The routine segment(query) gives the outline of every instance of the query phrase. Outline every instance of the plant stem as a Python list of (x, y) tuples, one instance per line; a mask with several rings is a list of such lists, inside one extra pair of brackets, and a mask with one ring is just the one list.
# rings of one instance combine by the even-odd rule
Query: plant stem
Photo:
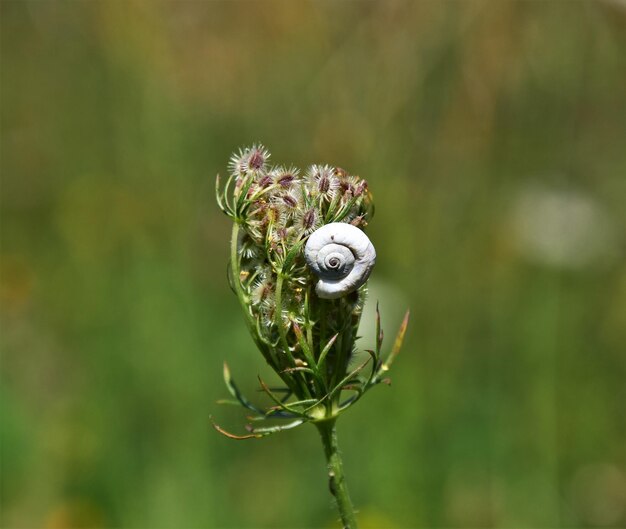
[(248, 299), (242, 288), (241, 284), (239, 264), (239, 250), (238, 246), (239, 230), (239, 224), (235, 222), (232, 229), (230, 251), (230, 260), (231, 276), (235, 292), (241, 305), (244, 310), (244, 314), (246, 319), (246, 323), (253, 337), (255, 336), (254, 331), (254, 323), (251, 318), (248, 308)]
[[(281, 343), (285, 357), (289, 360), (289, 367), (296, 367), (295, 361), (288, 344), (285, 325), (283, 321), (282, 308), (282, 291), (284, 276), (280, 271), (277, 276), (275, 291), (275, 306), (276, 304), (274, 319), (275, 324), (278, 329)], [(306, 379), (302, 373), (296, 373), (294, 377), (297, 387), (300, 391), (294, 391), (301, 400), (312, 397), (308, 387)]]
[(267, 362), (271, 366), (277, 371), (279, 368), (271, 350), (262, 342), (256, 331), (256, 324), (249, 309), (249, 300), (247, 295), (244, 291), (241, 284), (239, 258), (239, 243), (238, 245), (240, 227), (238, 223), (234, 222), (231, 235), (230, 258), (230, 271), (233, 287), (244, 313), (245, 321), (251, 336)]
[(315, 424), (321, 436), (328, 465), (329, 485), (330, 491), (333, 495), (336, 501), (344, 529), (357, 529), (357, 523), (352, 503), (348, 491), (343, 468), (343, 463), (339, 453), (335, 423), (337, 419), (332, 419), (322, 421)]
[(275, 310), (274, 319), (277, 328), (279, 332), (280, 340), (286, 355), (290, 353), (286, 335), (285, 325), (283, 324), (282, 305), (282, 289), (284, 277), (281, 271), (277, 275), (275, 290), (275, 302), (276, 306)]

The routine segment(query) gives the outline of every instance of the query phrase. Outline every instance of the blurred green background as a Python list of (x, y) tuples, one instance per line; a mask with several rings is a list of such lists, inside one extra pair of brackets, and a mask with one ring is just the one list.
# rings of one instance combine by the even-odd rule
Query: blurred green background
[(364, 528), (529, 528), (626, 527), (626, 4), (622, 1), (521, 2), (351, 1), (1, 1), (2, 190), (1, 259), (2, 386), (0, 392), (2, 467), (2, 528), (155, 528), (334, 527), (336, 516), (328, 493), (321, 446), (313, 428), (307, 427), (258, 442), (238, 443), (219, 436), (209, 426), (210, 413), (226, 428), (242, 431), (244, 412), (214, 404), (225, 395), (220, 366), (227, 359), (240, 386), (254, 396), (257, 372), (271, 378), (248, 335), (225, 275), (230, 224), (214, 204), (213, 182), (236, 148), (261, 140), (280, 164), (332, 163), (368, 178), (378, 209), (369, 231), (379, 256), (363, 331), (365, 348), (371, 335), (373, 300), (380, 299), (384, 328), (391, 339), (407, 306), (413, 311), (405, 347), (392, 372), (393, 385), (372, 392), (340, 420), (339, 430), (351, 491)]

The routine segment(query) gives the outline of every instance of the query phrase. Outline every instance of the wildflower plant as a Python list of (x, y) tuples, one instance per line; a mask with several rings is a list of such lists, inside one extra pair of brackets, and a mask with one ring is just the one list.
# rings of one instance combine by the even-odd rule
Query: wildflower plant
[(270, 165), (270, 154), (262, 145), (253, 145), (232, 156), (229, 165), (229, 175), (222, 187), (219, 175), (216, 181), (217, 202), (222, 211), (233, 220), (228, 280), (242, 307), (249, 332), (261, 354), (283, 383), (281, 387), (271, 387), (259, 377), (260, 388), (272, 404), (262, 408), (244, 396), (232, 379), (228, 366), (224, 363), (224, 379), (232, 398), (220, 403), (241, 405), (249, 412), (246, 435), (235, 435), (214, 424), (220, 433), (234, 439), (260, 438), (310, 423), (319, 429), (327, 459), (331, 491), (336, 500), (344, 527), (356, 528), (354, 511), (348, 493), (338, 448), (335, 425), (339, 415), (355, 404), (368, 390), (382, 382), (387, 383), (386, 373), (399, 352), (408, 323), (408, 311), (388, 355), (382, 353), (383, 336), (378, 305), (376, 311), (376, 342), (372, 349), (365, 349), (365, 361), (357, 361), (357, 332), (367, 291), (367, 280), (375, 263), (376, 253), (364, 231), (374, 212), (372, 196), (365, 180), (330, 165), (311, 165), (304, 173), (293, 167)]

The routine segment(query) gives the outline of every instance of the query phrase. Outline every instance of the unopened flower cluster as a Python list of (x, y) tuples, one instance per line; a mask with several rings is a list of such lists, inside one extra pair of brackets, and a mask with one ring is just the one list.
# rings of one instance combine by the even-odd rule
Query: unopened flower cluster
[[(282, 333), (286, 345), (298, 360), (297, 338), (293, 333), (293, 324), (304, 326), (313, 319), (319, 321), (320, 315), (311, 313), (315, 295), (312, 289), (314, 279), (303, 258), (302, 248), (307, 236), (325, 224), (342, 221), (364, 229), (372, 213), (372, 202), (366, 181), (339, 168), (328, 165), (312, 165), (302, 172), (296, 168), (270, 165), (270, 154), (262, 145), (255, 145), (232, 156), (229, 166), (230, 175), (221, 191), (218, 186), (218, 202), (222, 210), (233, 219), (238, 230), (231, 257), (237, 261), (231, 271), (230, 284), (238, 294), (245, 297), (242, 304), (247, 307), (258, 345), (263, 349), (280, 347)], [(348, 310), (358, 319), (363, 291), (350, 297)], [(333, 319), (333, 309), (340, 310), (341, 301), (326, 306), (324, 317)], [(284, 359), (272, 358), (271, 364), (277, 363), (276, 367), (291, 367)], [(233, 269), (239, 277), (232, 277)]]
[[(269, 165), (270, 155), (264, 147), (256, 145), (242, 150), (231, 158), (228, 177), (222, 188), (218, 175), (216, 186), (217, 204), (233, 221), (228, 272), (230, 284), (244, 312), (246, 325), (257, 347), (285, 386), (272, 387), (259, 378), (260, 388), (273, 403), (269, 408), (255, 404), (243, 395), (232, 378), (228, 366), (224, 364), (224, 379), (232, 399), (219, 402), (244, 406), (249, 415), (248, 434), (242, 436), (228, 432), (214, 422), (214, 427), (222, 434), (235, 439), (258, 438), (294, 428), (307, 422), (334, 421), (338, 415), (353, 405), (370, 389), (388, 380), (386, 374), (400, 349), (408, 322), (408, 311), (389, 354), (383, 357), (383, 336), (378, 305), (376, 311), (376, 339), (372, 348), (361, 351), (361, 360), (355, 367), (357, 333), (369, 276), (376, 259), (375, 249), (363, 231), (373, 213), (372, 199), (366, 181), (339, 168), (326, 165), (312, 165), (302, 173), (297, 168)], [(289, 419), (289, 423), (258, 426), (259, 422)]]

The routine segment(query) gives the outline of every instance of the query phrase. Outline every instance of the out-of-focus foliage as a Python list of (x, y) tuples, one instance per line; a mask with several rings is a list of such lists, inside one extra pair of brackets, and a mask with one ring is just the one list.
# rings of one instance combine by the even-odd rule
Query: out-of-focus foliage
[(213, 202), (213, 181), (234, 148), (260, 140), (287, 164), (333, 163), (367, 179), (378, 207), (368, 232), (378, 251), (361, 347), (372, 345), (373, 301), (379, 299), (388, 337), (397, 328), (405, 307), (412, 309), (412, 323), (390, 388), (381, 388), (344, 416), (339, 428), (348, 477), (364, 527), (581, 527), (626, 525), (626, 354), (626, 269), (623, 250), (626, 216), (626, 8), (623, 2), (483, 2), (107, 1), (1, 1), (2, 190), (1, 263), (2, 384), (1, 388), (2, 528), (131, 527), (330, 527), (336, 519), (326, 489), (321, 446), (312, 427), (247, 445), (230, 441), (213, 432), (207, 416), (213, 412), (226, 427), (242, 421), (213, 403), (224, 395), (220, 365), (227, 359), (245, 390), (254, 394), (257, 371), (271, 379), (247, 332), (225, 276), (230, 223)]

